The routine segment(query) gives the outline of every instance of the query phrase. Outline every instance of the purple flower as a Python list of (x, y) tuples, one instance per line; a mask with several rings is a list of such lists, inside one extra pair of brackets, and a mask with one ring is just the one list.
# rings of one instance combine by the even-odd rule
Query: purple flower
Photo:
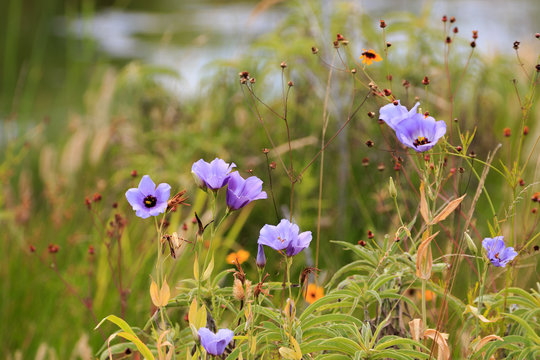
[(229, 176), (226, 199), (227, 205), (230, 210), (238, 210), (254, 200), (264, 199), (268, 198), (266, 192), (262, 191), (262, 180), (254, 176), (244, 179), (236, 172), (232, 172)]
[(258, 251), (257, 255), (256, 262), (257, 267), (262, 268), (264, 268), (266, 264), (266, 259), (264, 251), (264, 248), (262, 244), (259, 244), (258, 247)]
[(128, 201), (138, 217), (145, 219), (151, 216), (156, 216), (164, 212), (167, 208), (167, 203), (170, 195), (171, 185), (164, 183), (158, 184), (157, 189), (155, 184), (148, 175), (144, 175), (141, 180), (138, 187), (129, 189), (125, 194)]
[(506, 247), (502, 236), (498, 236), (493, 238), (485, 238), (482, 242), (483, 247), (486, 249), (488, 258), (493, 265), (497, 267), (505, 267), (507, 263), (515, 258), (517, 254), (513, 247)]
[(395, 132), (397, 137), (400, 142), (418, 152), (423, 152), (431, 149), (446, 132), (446, 123), (443, 121), (437, 121), (432, 117), (417, 113), (418, 102), (408, 113), (405, 107), (400, 105), (398, 100), (398, 105), (388, 104), (380, 109), (380, 118), (388, 124)]
[(232, 162), (230, 165), (223, 160), (216, 157), (211, 163), (207, 163), (202, 159), (196, 162), (192, 166), (192, 173), (194, 174), (194, 178), (197, 184), (201, 189), (205, 190), (208, 188), (214, 191), (216, 191), (225, 186), (229, 180), (229, 174), (236, 165)]
[(207, 353), (213, 355), (217, 356), (221, 355), (224, 351), (226, 347), (232, 340), (234, 336), (233, 330), (225, 329), (221, 329), (215, 334), (206, 327), (203, 327), (198, 330), (198, 334), (200, 338), (201, 345), (203, 346)]
[(417, 113), (417, 108), (420, 104), (418, 101), (408, 112), (406, 107), (401, 105), (399, 100), (397, 100), (397, 106), (392, 103), (386, 105), (379, 110), (379, 119), (383, 120), (386, 124), (394, 130), (396, 125), (402, 121), (413, 116)]
[(279, 251), (286, 250), (287, 256), (291, 257), (297, 254), (307, 247), (308, 247), (312, 239), (311, 231), (307, 231), (299, 234), (299, 228), (296, 224), (290, 223), (287, 219), (282, 219), (280, 223), (276, 226), (265, 224), (260, 231), (260, 235), (258, 241), (258, 245), (265, 245)]

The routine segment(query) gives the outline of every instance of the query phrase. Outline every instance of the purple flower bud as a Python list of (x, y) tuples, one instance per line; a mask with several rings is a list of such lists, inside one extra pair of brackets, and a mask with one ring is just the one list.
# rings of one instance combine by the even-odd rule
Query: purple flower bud
[(514, 259), (517, 255), (517, 253), (513, 247), (505, 247), (505, 243), (502, 236), (498, 236), (494, 238), (485, 238), (482, 242), (483, 247), (487, 250), (487, 257), (494, 266), (499, 267), (505, 267), (507, 263)]
[(234, 336), (233, 330), (225, 329), (221, 329), (215, 334), (206, 327), (203, 327), (198, 330), (198, 334), (200, 339), (201, 344), (208, 354), (217, 356), (222, 355), (226, 347), (232, 340)]
[(263, 245), (259, 244), (258, 246), (258, 250), (256, 262), (257, 267), (261, 268), (261, 269), (265, 267), (266, 263), (266, 259)]
[(229, 176), (226, 200), (228, 208), (232, 211), (237, 210), (245, 206), (255, 200), (264, 199), (268, 198), (266, 192), (262, 191), (262, 186), (263, 182), (255, 176), (252, 176), (244, 180), (238, 172), (232, 172)]
[(311, 231), (300, 233), (298, 225), (291, 223), (287, 219), (282, 219), (280, 223), (276, 226), (265, 224), (260, 231), (260, 236), (258, 240), (258, 245), (265, 245), (279, 251), (282, 250), (286, 250), (286, 254), (290, 257), (297, 254), (307, 247), (308, 247), (312, 239)]
[(139, 184), (138, 188), (132, 188), (127, 191), (125, 195), (128, 201), (136, 213), (135, 215), (144, 219), (152, 216), (156, 216), (164, 212), (167, 208), (167, 203), (170, 195), (171, 185), (164, 183), (158, 184), (157, 189), (155, 184), (148, 175), (144, 175)]
[(230, 165), (223, 160), (216, 157), (211, 163), (207, 163), (202, 159), (196, 162), (192, 166), (192, 173), (197, 184), (200, 188), (206, 191), (208, 189), (216, 191), (225, 186), (229, 180), (229, 174), (236, 165), (232, 162)]

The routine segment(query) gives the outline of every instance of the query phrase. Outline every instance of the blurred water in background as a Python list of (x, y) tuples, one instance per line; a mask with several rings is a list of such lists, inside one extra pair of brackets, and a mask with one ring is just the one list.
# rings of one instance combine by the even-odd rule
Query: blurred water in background
[[(257, 2), (182, 0), (161, 5), (168, 10), (136, 10), (112, 8), (104, 8), (89, 19), (65, 22), (61, 19), (57, 21), (57, 32), (61, 37), (69, 34), (81, 37), (87, 36), (97, 41), (100, 50), (109, 57), (123, 59), (139, 59), (147, 63), (166, 66), (178, 71), (181, 78), (177, 81), (168, 79), (164, 85), (182, 95), (198, 95), (201, 79), (212, 74), (212, 69), (206, 66), (216, 59), (233, 59), (240, 56), (245, 52), (250, 41), (274, 29), (287, 14), (287, 8), (283, 6), (274, 6), (255, 16), (251, 16)], [(457, 0), (453, 1), (391, 0), (379, 1), (359, 0), (353, 2), (360, 10), (369, 13), (374, 19), (385, 18), (389, 13), (407, 11), (419, 14), (426, 6), (431, 7), (434, 24), (444, 14), (457, 17), (461, 36), (469, 39), (472, 30), (479, 30), (478, 50), (490, 54), (499, 52), (512, 53), (512, 43), (516, 40), (531, 39), (534, 32), (539, 31), (540, 2), (536, 0), (513, 1), (501, 0)], [(323, 10), (330, 10), (338, 1), (323, 1)]]

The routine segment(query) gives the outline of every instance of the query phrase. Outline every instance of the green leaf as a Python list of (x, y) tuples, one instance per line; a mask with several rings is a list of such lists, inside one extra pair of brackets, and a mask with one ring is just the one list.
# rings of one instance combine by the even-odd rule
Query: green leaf
[(152, 353), (144, 343), (135, 335), (125, 332), (121, 332), (116, 335), (124, 338), (130, 341), (135, 344), (139, 352), (143, 355), (145, 359), (150, 360), (155, 360), (155, 359)]
[(109, 315), (100, 321), (100, 323), (93, 329), (95, 330), (99, 328), (102, 324), (103, 323), (108, 320), (109, 321), (115, 324), (119, 327), (125, 332), (130, 334), (134, 336), (136, 336), (136, 335), (133, 331), (128, 323), (122, 319), (114, 315)]

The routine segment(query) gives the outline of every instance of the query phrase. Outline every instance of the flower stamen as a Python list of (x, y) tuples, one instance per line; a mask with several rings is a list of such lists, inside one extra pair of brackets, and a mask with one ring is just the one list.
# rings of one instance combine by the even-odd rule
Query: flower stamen
[(429, 139), (423, 136), (419, 136), (418, 138), (414, 140), (413, 144), (415, 147), (419, 147), (417, 146), (422, 145), (428, 144), (432, 141), (427, 140)]
[(149, 195), (145, 197), (143, 201), (146, 208), (150, 208), (155, 206), (157, 202), (157, 198), (155, 196)]

